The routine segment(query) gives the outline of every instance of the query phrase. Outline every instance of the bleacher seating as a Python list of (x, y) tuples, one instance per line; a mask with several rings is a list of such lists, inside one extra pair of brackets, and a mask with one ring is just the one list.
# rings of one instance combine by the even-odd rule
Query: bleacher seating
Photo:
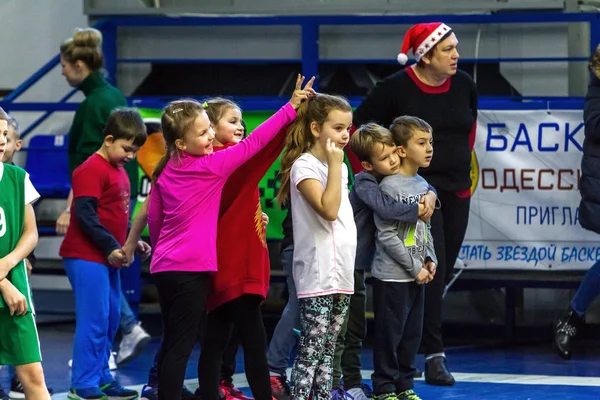
[(27, 152), (26, 169), (34, 186), (40, 194), (42, 198), (67, 198), (70, 190), (70, 182), (67, 151), (67, 135), (37, 135), (32, 137), (27, 148)]

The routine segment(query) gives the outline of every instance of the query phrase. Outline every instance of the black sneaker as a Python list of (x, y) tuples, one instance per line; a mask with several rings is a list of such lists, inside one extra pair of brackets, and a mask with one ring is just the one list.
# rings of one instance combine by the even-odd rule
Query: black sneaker
[[(9, 394), (8, 398), (13, 400), (20, 399), (25, 399), (24, 389), (23, 385), (15, 374), (11, 380), (11, 385)], [(50, 395), (53, 395), (53, 391), (51, 388), (47, 388)], [(0, 399), (3, 400), (2, 393), (4, 392), (0, 391)]]

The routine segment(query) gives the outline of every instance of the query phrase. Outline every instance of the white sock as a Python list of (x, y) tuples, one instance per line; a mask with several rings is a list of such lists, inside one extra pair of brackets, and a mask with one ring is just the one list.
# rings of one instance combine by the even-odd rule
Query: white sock
[(275, 372), (271, 372), (270, 370), (269, 375), (269, 376), (280, 377), (282, 377), (282, 375)]

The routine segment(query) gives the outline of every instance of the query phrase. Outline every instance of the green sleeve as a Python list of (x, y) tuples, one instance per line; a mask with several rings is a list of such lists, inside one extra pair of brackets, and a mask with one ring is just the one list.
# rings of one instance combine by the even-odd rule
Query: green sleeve
[(102, 110), (98, 107), (94, 107), (88, 103), (85, 108), (77, 111), (84, 114), (74, 117), (80, 121), (79, 127), (73, 127), (80, 130), (77, 135), (78, 140), (74, 145), (73, 150), (69, 156), (69, 164), (71, 176), (75, 169), (100, 148), (104, 140), (103, 131), (108, 116), (102, 115)]

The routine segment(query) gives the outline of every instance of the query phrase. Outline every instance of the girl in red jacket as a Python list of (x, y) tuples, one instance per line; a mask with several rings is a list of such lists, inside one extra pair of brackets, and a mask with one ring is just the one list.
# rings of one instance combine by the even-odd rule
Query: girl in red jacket
[[(252, 393), (257, 400), (271, 400), (272, 396), (265, 350), (267, 344), (260, 306), (266, 297), (270, 278), (270, 265), (258, 184), (283, 149), (285, 136), (281, 135), (270, 143), (260, 152), (234, 173), (228, 180), (223, 191), (220, 207), (217, 237), (217, 257), (219, 268), (213, 279), (212, 291), (208, 299), (206, 332), (199, 363), (200, 394), (203, 400), (219, 400), (218, 394), (221, 362), (223, 354), (236, 327), (244, 350), (245, 370)], [(239, 143), (243, 137), (241, 110), (232, 102), (222, 99), (215, 99), (203, 103), (215, 133), (213, 148), (215, 152)], [(312, 79), (310, 79), (304, 90), (312, 94)]]

